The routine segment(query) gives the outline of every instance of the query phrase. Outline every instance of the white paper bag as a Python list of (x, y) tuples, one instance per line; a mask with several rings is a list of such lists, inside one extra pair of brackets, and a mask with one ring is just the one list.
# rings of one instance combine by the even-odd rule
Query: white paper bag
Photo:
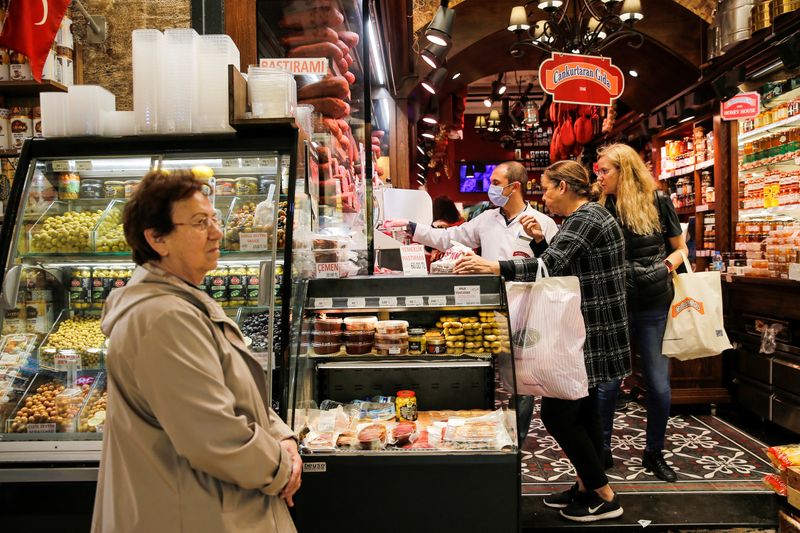
[(580, 306), (581, 302), (579, 279), (575, 276), (549, 277), (543, 262), (539, 259), (536, 281), (532, 283), (508, 283), (507, 288), (516, 374), (517, 393), (522, 394), (572, 400), (580, 399), (588, 395), (588, 382), (584, 358), (585, 326)]
[(687, 272), (682, 274), (673, 273), (675, 294), (669, 309), (662, 350), (665, 355), (681, 360), (688, 360), (717, 355), (726, 350), (732, 348), (724, 329), (720, 273), (716, 271), (694, 273), (685, 255), (684, 262)]

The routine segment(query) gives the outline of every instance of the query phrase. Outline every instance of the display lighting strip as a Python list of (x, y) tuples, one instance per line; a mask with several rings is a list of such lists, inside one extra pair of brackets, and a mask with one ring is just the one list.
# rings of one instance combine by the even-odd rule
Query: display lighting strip
[[(90, 260), (83, 259), (72, 262), (38, 262), (34, 264), (25, 263), (25, 266), (45, 268), (73, 268), (77, 266), (86, 266), (100, 268), (132, 268), (138, 265), (130, 261), (112, 262), (105, 261), (101, 262), (97, 262)], [(225, 264), (258, 265), (264, 261), (273, 262), (271, 259), (238, 259), (232, 258), (228, 259), (223, 256), (217, 262), (221, 264)], [(278, 264), (283, 264), (284, 260), (279, 258), (273, 261)]]
[(788, 126), (800, 121), (800, 114), (787, 118), (753, 130), (738, 136), (738, 145), (742, 146), (746, 141), (760, 138), (770, 133), (779, 128)]

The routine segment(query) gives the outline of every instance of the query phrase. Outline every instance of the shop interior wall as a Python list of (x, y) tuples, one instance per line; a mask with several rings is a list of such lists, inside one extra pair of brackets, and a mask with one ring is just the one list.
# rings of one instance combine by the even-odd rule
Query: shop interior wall
[(460, 161), (471, 162), (484, 162), (495, 163), (514, 159), (514, 152), (503, 149), (498, 142), (486, 142), (476, 132), (474, 128), (476, 115), (465, 115), (465, 120), (463, 140), (449, 141), (452, 148), (448, 150), (448, 161), (450, 176), (449, 180), (443, 177), (436, 182), (431, 172), (425, 187), (432, 198), (442, 195), (447, 195), (456, 202), (462, 202), (465, 206), (479, 203), (487, 200), (487, 195), (478, 193), (459, 193), (458, 167)]
[(89, 44), (86, 39), (87, 26), (85, 18), (76, 8), (70, 8), (70, 15), (73, 21), (73, 30), (77, 41), (83, 44), (83, 84), (100, 84), (116, 95), (116, 110), (132, 110), (132, 80), (131, 33), (134, 29), (145, 28), (165, 29), (170, 28), (183, 28), (191, 26), (191, 0), (106, 0), (87, 3), (89, 11), (94, 16), (101, 15), (106, 17), (108, 28), (106, 41), (101, 44)]

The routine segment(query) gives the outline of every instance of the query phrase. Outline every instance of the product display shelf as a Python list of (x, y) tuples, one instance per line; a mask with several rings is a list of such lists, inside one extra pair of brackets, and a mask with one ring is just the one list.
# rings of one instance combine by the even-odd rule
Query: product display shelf
[[(429, 333), (445, 326), (440, 321), (449, 316), (454, 321), (482, 317), (509, 334), (508, 311), (502, 279), (494, 276), (439, 276), (409, 278), (372, 276), (354, 278), (295, 281), (292, 306), (293, 316), (300, 317), (292, 326), (290, 353), (290, 422), (301, 437), (304, 467), (303, 494), (298, 493), (296, 523), (299, 531), (320, 531), (338, 505), (327, 496), (348, 485), (373, 486), (388, 478), (396, 485), (413, 487), (415, 498), (426, 502), (416, 518), (434, 530), (517, 530), (520, 488), (519, 451), (516, 445), (516, 397), (514, 391), (514, 363), (509, 344), (497, 354), (379, 355), (314, 354), (311, 339), (330, 334), (316, 328), (315, 317), (337, 318), (367, 316), (408, 321), (410, 327), (426, 327)], [(325, 399), (337, 405), (370, 398), (395, 396), (399, 390), (414, 390), (420, 420), (414, 433), (431, 435), (434, 426), (420, 421), (444, 418), (448, 425), (465, 423), (473, 415), (496, 416), (504, 436), (495, 444), (458, 444), (458, 439), (446, 433), (438, 444), (426, 446), (391, 444), (375, 447), (340, 445), (340, 437), (331, 449), (316, 448), (311, 439), (317, 439), (320, 420), (338, 411), (319, 411)], [(376, 493), (362, 495), (359, 520), (375, 524), (396, 509), (396, 503)], [(394, 416), (389, 421), (352, 420), (353, 428), (376, 423), (394, 436)], [(460, 513), (441, 513), (434, 510), (459, 505)], [(492, 486), (491, 494), (486, 494), (485, 486)]]
[(791, 127), (800, 126), (800, 114), (786, 118), (739, 135), (738, 140), (739, 146), (741, 146), (748, 141), (753, 141), (770, 134), (782, 131)]
[(4, 81), (0, 82), (0, 94), (8, 96), (34, 96), (44, 92), (67, 92), (68, 87), (62, 84), (52, 80), (43, 80), (41, 83), (34, 80), (24, 80), (20, 81)]
[(755, 166), (744, 168), (740, 165), (739, 170), (740, 175), (758, 171), (778, 169), (776, 170), (792, 170), (800, 166), (800, 152), (798, 155), (784, 161), (779, 161), (770, 163), (766, 163)]

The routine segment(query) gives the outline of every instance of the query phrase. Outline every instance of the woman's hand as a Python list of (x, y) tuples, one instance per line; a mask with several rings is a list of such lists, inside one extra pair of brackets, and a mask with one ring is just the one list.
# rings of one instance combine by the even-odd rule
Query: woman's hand
[(545, 237), (541, 227), (539, 223), (533, 216), (529, 215), (522, 215), (520, 218), (520, 223), (526, 233), (538, 243), (540, 243)]
[(457, 260), (454, 270), (454, 273), (459, 274), (491, 274), (500, 275), (500, 267), (499, 262), (486, 260), (479, 256), (474, 254), (473, 254), (463, 256)]
[(281, 448), (291, 457), (291, 474), (288, 482), (279, 495), (283, 499), (284, 499), (289, 507), (293, 507), (293, 496), (300, 487), (301, 483), (302, 461), (298, 452), (297, 442), (291, 438), (280, 441)]

